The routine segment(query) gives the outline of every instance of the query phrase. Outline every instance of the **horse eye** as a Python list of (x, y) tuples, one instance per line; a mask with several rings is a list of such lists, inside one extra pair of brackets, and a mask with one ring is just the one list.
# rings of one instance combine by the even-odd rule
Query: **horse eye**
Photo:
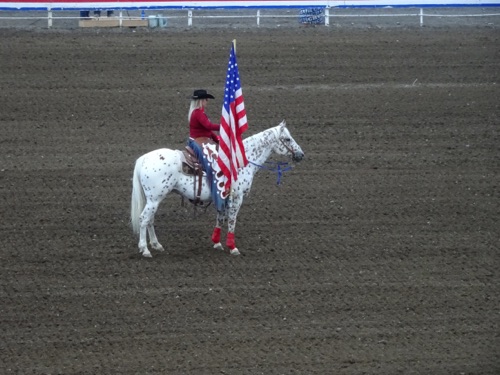
[(288, 143), (292, 141), (291, 140), (290, 138), (284, 138), (284, 141)]

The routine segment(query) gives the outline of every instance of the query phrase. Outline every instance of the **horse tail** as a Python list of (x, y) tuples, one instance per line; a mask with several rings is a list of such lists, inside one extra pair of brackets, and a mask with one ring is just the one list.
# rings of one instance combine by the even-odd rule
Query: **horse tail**
[(142, 212), (144, 210), (146, 199), (140, 180), (140, 166), (142, 163), (142, 157), (136, 161), (133, 174), (132, 190), (131, 201), (131, 211), (130, 216), (132, 229), (135, 234), (139, 234), (140, 228), (140, 224), (139, 219)]

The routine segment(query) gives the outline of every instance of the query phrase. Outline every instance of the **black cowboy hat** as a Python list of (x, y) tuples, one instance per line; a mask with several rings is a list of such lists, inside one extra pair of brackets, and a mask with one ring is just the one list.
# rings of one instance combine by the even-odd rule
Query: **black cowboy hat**
[(211, 99), (215, 99), (213, 95), (209, 94), (208, 94), (207, 90), (199, 89), (200, 90), (195, 90), (192, 97), (190, 98), (193, 100), (206, 99), (210, 98)]

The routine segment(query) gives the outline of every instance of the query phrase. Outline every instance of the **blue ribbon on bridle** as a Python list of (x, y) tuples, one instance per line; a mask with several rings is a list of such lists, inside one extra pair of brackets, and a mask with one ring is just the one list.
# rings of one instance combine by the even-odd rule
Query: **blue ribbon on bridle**
[(278, 173), (277, 174), (277, 185), (280, 185), (281, 179), (283, 173), (292, 169), (292, 167), (288, 165), (290, 163), (286, 162), (274, 162), (266, 161), (265, 164), (271, 164), (271, 168), (265, 165), (260, 165), (255, 163), (251, 161), (249, 161), (249, 163), (263, 169), (269, 170), (269, 171)]

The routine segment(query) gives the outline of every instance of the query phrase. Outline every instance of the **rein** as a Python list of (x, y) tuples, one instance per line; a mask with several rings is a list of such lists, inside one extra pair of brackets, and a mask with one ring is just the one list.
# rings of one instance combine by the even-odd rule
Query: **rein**
[(249, 161), (249, 163), (262, 169), (265, 169), (277, 173), (277, 185), (280, 185), (281, 179), (283, 173), (292, 169), (292, 167), (288, 165), (290, 163), (286, 162), (272, 162), (266, 161), (265, 164), (270, 164), (273, 166), (269, 167), (264, 165), (260, 165), (255, 163), (251, 161)]

